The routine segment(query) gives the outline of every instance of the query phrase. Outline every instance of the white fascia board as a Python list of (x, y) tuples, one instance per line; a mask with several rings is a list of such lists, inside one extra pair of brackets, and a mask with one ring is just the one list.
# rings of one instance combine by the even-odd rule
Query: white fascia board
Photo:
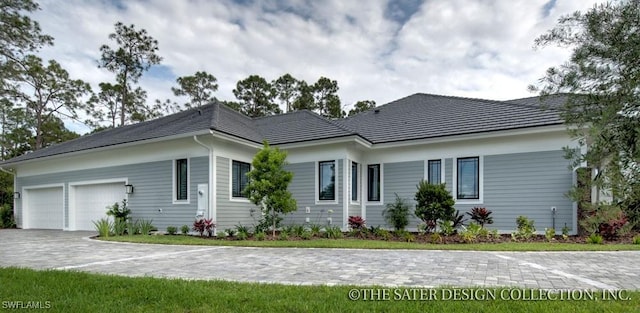
[(475, 139), (483, 139), (508, 136), (545, 133), (562, 131), (566, 132), (566, 125), (551, 125), (553, 126), (535, 127), (510, 130), (495, 131), (470, 134), (458, 135), (412, 140), (402, 141), (383, 143), (379, 143), (372, 145), (371, 149), (383, 149), (399, 147), (420, 145), (438, 143), (444, 143)]
[(313, 140), (301, 142), (293, 143), (278, 144), (273, 145), (281, 149), (293, 149), (309, 147), (313, 147), (321, 145), (335, 144), (340, 143), (348, 143), (353, 142), (357, 146), (361, 146), (367, 148), (371, 148), (372, 144), (364, 140), (359, 136), (355, 135), (341, 137), (325, 139)]
[(89, 153), (102, 152), (102, 151), (120, 148), (125, 148), (149, 143), (153, 143), (178, 139), (189, 137), (193, 137), (194, 135), (198, 135), (209, 134), (209, 131), (197, 131), (199, 132), (194, 132), (170, 136), (161, 137), (113, 145), (94, 148), (59, 154), (16, 162), (2, 166), (8, 168), (16, 168), (17, 166), (26, 164), (34, 162), (39, 162), (47, 160), (53, 160), (61, 158), (66, 158)]

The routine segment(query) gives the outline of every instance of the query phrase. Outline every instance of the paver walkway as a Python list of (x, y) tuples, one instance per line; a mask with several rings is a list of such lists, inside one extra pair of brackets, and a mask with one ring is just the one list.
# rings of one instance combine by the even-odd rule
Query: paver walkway
[(133, 276), (176, 277), (194, 279), (217, 279), (247, 282), (274, 282), (290, 284), (343, 284), (417, 287), (460, 286), (510, 286), (551, 289), (619, 289), (640, 290), (640, 251), (606, 252), (501, 252), (326, 249), (267, 248), (218, 247), (136, 244), (102, 242), (86, 238), (96, 233), (37, 230), (0, 230), (0, 267), (17, 266), (39, 269), (64, 269)]

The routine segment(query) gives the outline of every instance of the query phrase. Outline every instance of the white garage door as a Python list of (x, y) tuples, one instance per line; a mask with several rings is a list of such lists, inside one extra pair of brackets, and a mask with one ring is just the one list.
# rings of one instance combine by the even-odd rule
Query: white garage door
[(24, 228), (39, 229), (63, 229), (63, 187), (51, 187), (49, 188), (25, 189), (23, 208)]
[(70, 216), (73, 222), (70, 228), (74, 230), (96, 230), (93, 221), (106, 217), (107, 206), (111, 206), (116, 202), (121, 204), (122, 200), (126, 198), (124, 182), (111, 183), (70, 186), (72, 192), (70, 195), (72, 203)]

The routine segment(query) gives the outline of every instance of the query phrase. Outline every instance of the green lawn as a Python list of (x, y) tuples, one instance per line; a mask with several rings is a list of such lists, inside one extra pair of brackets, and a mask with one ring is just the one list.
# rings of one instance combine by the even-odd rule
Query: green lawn
[[(484, 296), (486, 300), (453, 300), (462, 298), (462, 293), (456, 298), (453, 289), (446, 288), (437, 290), (382, 287), (320, 286), (292, 286), (272, 284), (264, 284), (148, 278), (134, 278), (64, 271), (41, 271), (13, 268), (0, 268), (0, 311), (9, 310), (12, 305), (37, 306), (49, 309), (35, 309), (35, 311), (59, 312), (492, 312), (638, 312), (640, 308), (640, 292), (623, 292), (617, 294), (626, 300), (604, 300), (600, 292), (593, 293), (598, 300), (544, 301), (511, 300), (525, 297), (526, 291), (498, 289), (458, 289)], [(361, 297), (368, 295), (368, 300), (349, 300), (349, 294)], [(495, 300), (490, 296), (494, 292)]]
[(203, 239), (198, 237), (177, 235), (173, 236), (165, 235), (147, 236), (137, 235), (135, 236), (122, 236), (103, 238), (98, 239), (109, 241), (129, 242), (159, 244), (196, 245), (229, 246), (264, 247), (320, 248), (380, 249), (411, 249), (434, 250), (466, 250), (489, 251), (608, 251), (631, 250), (640, 250), (640, 245), (626, 244), (605, 244), (601, 245), (568, 243), (557, 242), (545, 243), (538, 242), (534, 243), (523, 243), (519, 242), (499, 243), (455, 244), (430, 244), (407, 242), (400, 242), (377, 240), (343, 239), (322, 239), (281, 241), (277, 240), (254, 241), (250, 240), (241, 241), (235, 240), (217, 240)]

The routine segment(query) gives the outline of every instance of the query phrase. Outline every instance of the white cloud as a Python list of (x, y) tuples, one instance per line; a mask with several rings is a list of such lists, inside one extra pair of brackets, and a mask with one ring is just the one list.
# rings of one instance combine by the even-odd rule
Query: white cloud
[[(359, 100), (371, 99), (381, 104), (418, 92), (497, 99), (504, 99), (531, 96), (526, 87), (541, 77), (549, 66), (558, 65), (567, 59), (569, 51), (557, 48), (533, 49), (533, 40), (555, 24), (559, 16), (591, 7), (594, 3), (577, 0), (560, 0), (545, 14), (543, 8), (547, 0), (491, 1), (452, 0), (448, 1), (425, 1), (415, 13), (405, 20), (389, 19), (400, 15), (384, 13), (388, 4), (383, 1), (244, 1), (244, 5), (233, 1), (175, 1), (169, 0), (123, 1), (119, 8), (112, 1), (54, 0), (41, 0), (42, 10), (35, 15), (45, 32), (55, 37), (55, 46), (42, 51), (43, 58), (55, 58), (75, 77), (90, 82), (95, 89), (101, 81), (113, 81), (113, 74), (96, 67), (100, 44), (111, 44), (107, 38), (117, 21), (143, 28), (159, 42), (159, 54), (164, 58), (162, 64), (177, 76), (189, 75), (203, 69), (219, 79), (218, 99), (233, 100), (232, 90), (238, 80), (257, 73), (270, 81), (285, 73), (313, 82), (322, 75), (338, 81), (343, 104), (350, 105)], [(148, 92), (148, 100), (174, 98), (169, 87), (174, 86), (176, 77), (147, 77), (139, 82)], [(404, 4), (398, 1), (394, 9)]]

